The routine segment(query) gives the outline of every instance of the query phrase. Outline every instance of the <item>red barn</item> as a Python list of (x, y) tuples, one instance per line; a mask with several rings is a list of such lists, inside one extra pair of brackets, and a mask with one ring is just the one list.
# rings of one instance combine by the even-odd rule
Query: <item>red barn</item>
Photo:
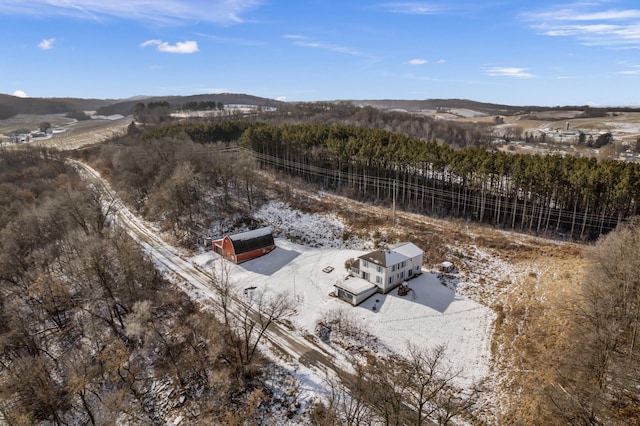
[(234, 235), (226, 236), (221, 239), (213, 241), (213, 250), (229, 260), (235, 263), (239, 263), (253, 259), (268, 253), (276, 248), (271, 228), (267, 227)]

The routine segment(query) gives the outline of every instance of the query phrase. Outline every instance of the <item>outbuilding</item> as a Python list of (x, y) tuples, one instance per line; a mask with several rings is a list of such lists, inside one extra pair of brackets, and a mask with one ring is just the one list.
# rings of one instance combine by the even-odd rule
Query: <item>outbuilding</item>
[(255, 230), (226, 236), (224, 238), (213, 241), (213, 250), (234, 263), (241, 263), (259, 257), (268, 253), (276, 248), (271, 228), (269, 226)]
[(454, 264), (448, 261), (445, 261), (440, 264), (440, 271), (444, 273), (454, 273), (456, 269)]

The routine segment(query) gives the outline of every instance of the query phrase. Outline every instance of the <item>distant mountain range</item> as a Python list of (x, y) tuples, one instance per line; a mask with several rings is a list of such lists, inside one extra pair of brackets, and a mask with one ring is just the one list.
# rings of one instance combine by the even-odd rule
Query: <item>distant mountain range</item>
[[(173, 107), (179, 106), (189, 102), (220, 102), (226, 105), (232, 104), (265, 106), (274, 107), (283, 106), (283, 102), (277, 100), (242, 94), (220, 93), (222, 94), (206, 94), (186, 96), (138, 96), (126, 99), (92, 99), (70, 98), (23, 98), (0, 94), (0, 119), (8, 118), (16, 114), (59, 114), (77, 111), (95, 111), (100, 115), (110, 115), (115, 114), (130, 115), (136, 103), (161, 102), (167, 102)], [(409, 112), (417, 112), (442, 109), (466, 109), (489, 115), (512, 115), (520, 113), (550, 110), (567, 109), (584, 110), (587, 106), (546, 107), (534, 106), (513, 106), (480, 102), (464, 99), (388, 100), (344, 100), (358, 105), (369, 106), (384, 110), (401, 110)], [(610, 111), (618, 111), (629, 110), (628, 108), (606, 108)]]

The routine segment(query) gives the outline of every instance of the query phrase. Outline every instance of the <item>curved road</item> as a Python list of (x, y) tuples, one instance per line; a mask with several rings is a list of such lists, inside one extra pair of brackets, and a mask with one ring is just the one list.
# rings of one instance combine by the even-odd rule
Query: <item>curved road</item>
[[(219, 307), (215, 292), (210, 286), (212, 278), (210, 274), (181, 257), (175, 248), (161, 239), (124, 205), (109, 185), (96, 170), (81, 162), (73, 160), (73, 164), (80, 170), (82, 175), (101, 193), (106, 200), (111, 200), (111, 207), (117, 220), (127, 231), (132, 238), (142, 245), (152, 258), (163, 265), (174, 273), (209, 297), (211, 304)], [(270, 343), (316, 373), (320, 378), (328, 374), (338, 375), (344, 370), (334, 363), (331, 356), (325, 351), (296, 332), (288, 329), (277, 323), (271, 323), (265, 335)], [(240, 301), (236, 299), (231, 301), (231, 312), (240, 312)]]

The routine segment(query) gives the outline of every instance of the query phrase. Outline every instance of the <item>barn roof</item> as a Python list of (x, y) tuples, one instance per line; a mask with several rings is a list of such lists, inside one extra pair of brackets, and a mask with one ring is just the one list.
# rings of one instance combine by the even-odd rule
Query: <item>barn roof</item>
[(229, 238), (233, 241), (248, 240), (267, 235), (272, 235), (272, 231), (270, 227), (264, 227), (255, 230), (239, 233), (234, 235), (230, 235)]
[(234, 250), (236, 255), (271, 246), (275, 245), (274, 239), (272, 233), (271, 227), (267, 227), (228, 236), (234, 246)]

